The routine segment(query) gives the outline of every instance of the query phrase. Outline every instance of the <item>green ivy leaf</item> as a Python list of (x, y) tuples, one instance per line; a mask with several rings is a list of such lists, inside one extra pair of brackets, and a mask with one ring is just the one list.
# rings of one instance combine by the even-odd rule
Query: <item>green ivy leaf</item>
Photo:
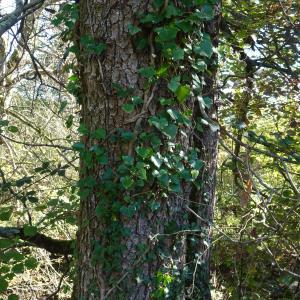
[(150, 139), (150, 142), (153, 148), (155, 149), (161, 146), (162, 143), (161, 142), (160, 138), (156, 135), (152, 135)]
[(11, 207), (1, 207), (0, 216), (0, 220), (3, 221), (7, 221), (9, 220), (11, 216), (13, 211), (13, 207), (9, 206)]
[(151, 155), (151, 160), (154, 165), (159, 169), (161, 166), (163, 162), (161, 155), (158, 153), (156, 154), (152, 156)]
[(37, 261), (34, 257), (29, 257), (31, 258), (26, 259), (24, 263), (27, 269), (34, 269), (38, 266), (38, 262)]
[(177, 27), (181, 29), (183, 32), (187, 33), (192, 31), (193, 29), (193, 27), (190, 21), (186, 20), (179, 20), (181, 21), (176, 21), (175, 23)]
[(176, 39), (177, 34), (179, 30), (174, 26), (167, 26), (165, 27), (160, 27), (155, 29), (154, 31), (158, 33), (157, 41), (162, 43)]
[(77, 130), (79, 134), (86, 135), (90, 134), (89, 133), (89, 131), (87, 127), (82, 123), (81, 123), (78, 128)]
[(36, 226), (26, 225), (28, 224), (24, 225), (24, 235), (27, 236), (31, 237), (32, 236), (36, 235), (38, 231)]
[(2, 293), (6, 291), (8, 287), (8, 283), (7, 282), (3, 277), (0, 277), (0, 293)]
[(134, 162), (134, 158), (131, 156), (122, 156), (122, 159), (126, 165), (131, 166), (132, 166)]
[(169, 181), (169, 176), (167, 170), (163, 169), (159, 170), (161, 171), (156, 170), (155, 169), (152, 173), (153, 176), (157, 178), (158, 182), (164, 187), (168, 187)]
[(156, 9), (160, 9), (163, 4), (164, 4), (165, 0), (153, 0), (152, 3), (152, 4)]
[(159, 15), (156, 13), (148, 13), (150, 14), (146, 14), (142, 19), (141, 17), (140, 21), (142, 24), (151, 23), (153, 24), (158, 23), (163, 19), (163, 16)]
[(83, 143), (77, 142), (78, 143), (74, 143), (72, 146), (72, 148), (76, 151), (81, 151), (85, 149), (85, 145)]
[(150, 202), (150, 208), (152, 212), (153, 212), (157, 211), (160, 207), (160, 203), (155, 201), (151, 201), (153, 202)]
[(209, 35), (205, 33), (203, 35), (202, 41), (197, 45), (195, 45), (194, 50), (194, 51), (196, 54), (210, 58), (212, 58), (211, 57), (213, 53), (213, 48), (211, 40)]
[(174, 100), (169, 98), (160, 98), (159, 100), (161, 105), (163, 106), (167, 106), (172, 105), (174, 104)]
[(175, 61), (183, 60), (184, 58), (184, 50), (179, 47), (175, 47), (177, 48), (173, 49), (172, 54), (172, 59)]
[(199, 59), (195, 61), (196, 62), (192, 64), (192, 67), (199, 72), (202, 72), (206, 70), (207, 68), (207, 64), (204, 62), (206, 61), (200, 60)]
[(19, 264), (15, 264), (12, 268), (12, 272), (17, 273), (15, 274), (20, 274), (24, 272), (24, 264), (22, 263), (17, 263)]
[(13, 241), (9, 239), (0, 239), (0, 249), (2, 248), (6, 248), (10, 247), (14, 245), (14, 241)]
[(9, 129), (7, 130), (13, 133), (16, 133), (20, 130), (15, 126), (10, 126), (6, 129)]
[(172, 124), (169, 125), (162, 130), (162, 131), (169, 139), (173, 139), (175, 138), (177, 134), (178, 128), (176, 125)]
[(129, 24), (128, 26), (128, 30), (129, 34), (133, 36), (134, 35), (142, 31), (140, 28), (132, 24)]
[(137, 147), (136, 150), (137, 154), (144, 159), (148, 159), (149, 158), (153, 155), (153, 151), (152, 148), (146, 147), (148, 148), (142, 147)]
[(106, 135), (106, 130), (103, 128), (99, 128), (97, 129), (92, 133), (92, 137), (98, 139), (98, 140), (102, 140), (105, 139)]
[(21, 187), (25, 185), (26, 184), (30, 184), (32, 181), (31, 177), (24, 177), (20, 179), (18, 179), (15, 183), (15, 184), (17, 187)]
[(205, 21), (209, 21), (213, 19), (214, 17), (214, 11), (212, 5), (206, 4), (202, 6), (201, 10), (197, 9), (191, 16), (191, 19), (195, 21), (201, 21), (201, 22)]
[(190, 87), (187, 85), (182, 86), (183, 85), (179, 86), (179, 87), (176, 92), (177, 99), (178, 99), (180, 103), (182, 103), (186, 100), (190, 93)]
[(150, 66), (152, 67), (147, 67), (139, 69), (139, 71), (138, 72), (144, 77), (148, 79), (149, 79), (153, 78), (156, 74), (156, 72), (154, 68), (155, 67)]
[(134, 104), (133, 104), (127, 103), (129, 104), (123, 104), (122, 106), (122, 110), (126, 112), (126, 113), (130, 113), (134, 111), (134, 106), (135, 108)]
[(209, 107), (210, 109), (213, 103), (212, 99), (210, 97), (206, 96), (202, 98), (204, 99), (203, 100), (205, 107), (209, 109)]
[(142, 98), (138, 96), (133, 96), (131, 100), (132, 100), (132, 104), (134, 105), (138, 105), (143, 103), (144, 102)]
[(60, 107), (58, 111), (58, 114), (62, 113), (64, 111), (68, 104), (68, 101), (63, 101), (60, 103)]
[[(16, 250), (14, 249), (12, 250), (7, 251), (1, 255), (1, 258), (3, 262), (7, 263), (11, 263), (12, 261), (17, 262), (19, 262), (23, 260), (25, 256)], [(12, 240), (11, 242), (13, 243)]]
[(73, 125), (73, 121), (74, 117), (73, 115), (69, 115), (65, 123), (66, 127), (69, 128)]
[(176, 92), (180, 85), (180, 76), (176, 76), (175, 78), (174, 76), (168, 84), (168, 88), (174, 93)]
[(147, 173), (146, 169), (142, 168), (138, 170), (138, 174), (139, 178), (145, 181), (147, 180)]
[(8, 120), (0, 120), (0, 127), (3, 126), (8, 126), (9, 122)]
[(168, 18), (170, 18), (174, 16), (180, 16), (182, 13), (183, 12), (172, 3), (170, 3), (167, 7), (165, 11), (165, 16)]
[(134, 184), (134, 180), (130, 177), (128, 176), (124, 176), (126, 177), (122, 177), (121, 180), (122, 186), (127, 190), (131, 189)]
[(167, 126), (168, 126), (168, 121), (167, 119), (163, 117), (159, 118), (155, 116), (153, 116), (149, 118), (149, 122), (151, 126), (152, 125), (156, 127), (157, 129), (162, 130)]
[(19, 300), (19, 296), (15, 294), (10, 294), (12, 295), (9, 295), (7, 299), (10, 300)]

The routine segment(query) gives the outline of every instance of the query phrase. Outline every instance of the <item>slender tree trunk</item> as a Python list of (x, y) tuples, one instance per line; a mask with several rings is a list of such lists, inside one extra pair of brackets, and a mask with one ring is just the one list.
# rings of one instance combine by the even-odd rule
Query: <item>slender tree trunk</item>
[[(81, 90), (80, 100), (82, 105), (82, 126), (84, 150), (81, 150), (81, 174), (80, 187), (81, 199), (77, 245), (77, 274), (74, 290), (75, 299), (108, 299), (115, 300), (134, 299), (138, 300), (157, 299), (209, 299), (208, 279), (209, 275), (208, 267), (210, 230), (215, 200), (215, 177), (217, 142), (218, 134), (207, 128), (196, 142), (193, 126), (181, 127), (181, 133), (174, 138), (174, 145), (181, 145), (183, 153), (188, 153), (193, 146), (199, 145), (205, 165), (201, 190), (196, 192), (192, 189), (192, 184), (180, 182), (180, 190), (165, 195), (160, 187), (151, 176), (143, 183), (141, 179), (149, 170), (130, 167), (130, 177), (122, 174), (131, 166), (130, 158), (146, 155), (137, 149), (146, 149), (150, 142), (147, 138), (143, 140), (141, 133), (150, 135), (153, 130), (146, 118), (159, 112), (158, 98), (169, 96), (170, 92), (165, 81), (161, 79), (147, 86), (146, 80), (140, 75), (139, 70), (155, 63), (152, 41), (146, 50), (138, 52), (128, 31), (128, 25), (136, 22), (137, 16), (152, 9), (148, 1), (115, 1), (92, 0), (79, 2), (80, 16), (78, 37), (80, 41), (79, 61)], [(131, 113), (125, 113), (121, 106), (133, 96), (137, 96), (145, 102)], [(203, 227), (201, 238), (195, 243), (190, 241), (190, 234), (197, 236), (190, 226), (190, 222), (194, 222)], [(195, 118), (201, 114), (195, 97), (191, 97), (185, 102)], [(211, 78), (206, 78), (206, 92), (214, 100), (215, 76), (213, 71)], [(90, 51), (94, 42), (106, 45), (105, 53), (101, 54)], [(208, 113), (208, 118), (216, 118), (216, 109), (214, 103)], [(166, 139), (162, 139), (161, 150), (171, 147)], [(219, 26), (214, 22), (210, 29), (215, 36)], [(201, 259), (204, 263), (204, 267), (200, 266), (197, 254), (201, 253)], [(129, 190), (132, 184), (140, 185), (137, 189)]]

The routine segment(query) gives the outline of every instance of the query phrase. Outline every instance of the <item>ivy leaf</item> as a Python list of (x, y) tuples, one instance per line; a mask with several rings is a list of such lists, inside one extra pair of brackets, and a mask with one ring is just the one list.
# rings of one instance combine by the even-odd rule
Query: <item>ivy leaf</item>
[(127, 103), (129, 104), (123, 104), (122, 106), (122, 110), (126, 112), (126, 113), (130, 113), (134, 111), (134, 106), (135, 108), (134, 104), (133, 104)]
[(174, 104), (174, 100), (169, 98), (160, 98), (159, 100), (161, 105), (164, 106), (172, 105)]
[(10, 300), (19, 300), (19, 296), (15, 294), (10, 294), (12, 295), (9, 295), (7, 299)]
[(97, 138), (95, 139), (101, 140), (105, 139), (106, 135), (106, 130), (103, 128), (99, 128), (97, 129), (92, 133), (92, 137)]
[(162, 144), (160, 138), (156, 135), (152, 135), (150, 139), (150, 142), (153, 148), (156, 149)]
[(167, 112), (174, 121), (177, 121), (179, 117), (179, 113), (176, 111), (172, 109), (167, 109)]
[(163, 18), (162, 16), (157, 14), (158, 13), (150, 13), (144, 16), (144, 17), (140, 19), (140, 22), (143, 24), (149, 23), (156, 24), (154, 23), (159, 23)]
[(164, 0), (153, 0), (152, 3), (152, 4), (156, 9), (160, 9), (163, 4), (164, 4)]
[(29, 257), (31, 258), (26, 259), (24, 263), (27, 269), (33, 269), (37, 267), (38, 263), (36, 259), (33, 257)]
[(9, 122), (8, 120), (0, 120), (0, 127), (4, 126), (8, 126)]
[(213, 7), (212, 5), (207, 4), (203, 6), (201, 10), (202, 18), (203, 16), (204, 20), (208, 21), (212, 20), (214, 16), (214, 12)]
[(202, 5), (206, 3), (208, 1), (206, 0), (194, 0), (196, 5)]
[(82, 123), (81, 123), (78, 128), (77, 130), (78, 132), (79, 133), (83, 135), (88, 135), (89, 133), (89, 131), (87, 127)]
[(172, 3), (170, 3), (167, 7), (165, 12), (165, 16), (168, 18), (172, 17), (173, 16), (180, 16), (182, 12), (179, 8), (178, 8)]
[(164, 42), (171, 41), (175, 39), (176, 39), (177, 34), (179, 30), (176, 27), (172, 26), (168, 26), (164, 27), (160, 27), (155, 29), (155, 32), (157, 32), (158, 36), (157, 40), (162, 43)]
[(126, 177), (122, 177), (121, 180), (122, 186), (127, 190), (128, 190), (133, 186), (134, 182), (132, 178), (128, 176), (124, 176)]
[(2, 207), (1, 209), (0, 216), (0, 220), (3, 221), (7, 221), (9, 220), (11, 216), (13, 211), (13, 207)]
[(26, 177), (28, 176), (24, 177), (20, 179), (18, 179), (15, 183), (15, 184), (17, 187), (21, 187), (25, 185), (26, 184), (30, 184), (32, 181), (31, 177)]
[(156, 74), (156, 72), (154, 68), (155, 67), (147, 67), (139, 69), (139, 73), (144, 77), (148, 79), (149, 79), (153, 78)]
[(212, 58), (211, 57), (213, 53), (213, 48), (211, 40), (209, 35), (205, 33), (203, 35), (202, 41), (197, 45), (195, 45), (194, 50), (194, 51), (196, 54), (210, 58)]
[(214, 11), (212, 5), (207, 4), (202, 6), (201, 10), (197, 9), (196, 12), (191, 15), (192, 20), (197, 21), (195, 20), (202, 21), (209, 21), (213, 19), (214, 17)]
[(148, 147), (149, 148), (141, 147), (137, 147), (136, 150), (137, 154), (144, 159), (148, 159), (149, 158), (153, 155), (153, 151), (152, 149)]
[(65, 123), (66, 127), (69, 128), (73, 125), (73, 121), (74, 117), (73, 115), (69, 115)]
[(176, 92), (180, 85), (180, 76), (176, 76), (175, 78), (174, 76), (168, 84), (168, 88), (174, 93)]
[(174, 61), (178, 61), (184, 59), (184, 50), (179, 47), (176, 47), (172, 52), (172, 58)]
[(138, 105), (143, 103), (144, 102), (142, 98), (138, 96), (135, 96), (131, 98), (133, 105)]
[(164, 117), (160, 118), (156, 117), (157, 116), (153, 116), (149, 118), (149, 122), (151, 126), (152, 125), (156, 127), (157, 129), (162, 130), (167, 126), (168, 126), (168, 120), (165, 118)]
[(147, 180), (147, 173), (146, 169), (142, 168), (138, 170), (138, 174), (139, 178), (145, 181)]
[(68, 101), (62, 101), (60, 105), (60, 107), (58, 113), (59, 114), (63, 112), (67, 106), (68, 105)]
[(134, 35), (142, 31), (140, 28), (132, 24), (129, 24), (128, 26), (128, 30), (129, 34), (133, 36)]
[(179, 87), (176, 92), (177, 99), (178, 99), (180, 103), (183, 103), (189, 95), (190, 93), (190, 87), (187, 85), (182, 86), (183, 85), (179, 86)]
[(77, 142), (78, 143), (74, 143), (72, 146), (72, 148), (76, 151), (81, 151), (85, 149), (85, 145), (83, 143)]
[(172, 124), (169, 125), (162, 130), (163, 133), (170, 139), (171, 139), (175, 138), (177, 134), (178, 128), (176, 125)]
[(193, 68), (198, 71), (201, 72), (205, 71), (207, 68), (207, 64), (202, 60), (195, 60), (197, 61), (193, 64), (192, 65)]
[(210, 109), (213, 103), (212, 99), (210, 97), (206, 96), (202, 98), (204, 99), (203, 100), (205, 107), (209, 109), (209, 107)]
[(0, 249), (3, 248), (7, 248), (12, 246), (13, 244), (14, 246), (14, 241), (13, 241), (9, 239), (0, 239)]
[(167, 187), (169, 183), (169, 176), (167, 170), (163, 169), (159, 170), (161, 171), (155, 170), (152, 172), (152, 175), (158, 179), (158, 181), (162, 186)]
[(158, 152), (156, 155), (151, 156), (151, 160), (154, 165), (159, 169), (161, 166), (163, 162), (162, 158), (161, 160), (161, 156)]
[(179, 20), (181, 21), (176, 21), (176, 23), (175, 23), (177, 27), (181, 29), (183, 32), (187, 33), (192, 31), (193, 27), (191, 23), (192, 22), (190, 22), (187, 20)]
[(13, 133), (16, 133), (20, 130), (15, 126), (10, 126), (6, 129), (9, 129), (7, 130)]
[(8, 287), (8, 283), (7, 282), (3, 277), (0, 277), (0, 293), (2, 293), (6, 291)]
[(31, 226), (26, 224), (25, 226), (24, 224), (24, 232), (25, 236), (29, 236), (29, 237), (33, 236), (37, 234), (37, 227), (35, 226)]
[(17, 264), (16, 264), (12, 267), (12, 271), (17, 274), (20, 274), (24, 272), (24, 265), (23, 263), (19, 263)]
[(131, 141), (134, 137), (134, 136), (133, 132), (129, 131), (126, 131), (122, 130), (121, 132), (121, 136), (124, 141), (126, 142)]
[(134, 160), (132, 156), (122, 156), (122, 159), (126, 165), (131, 166), (133, 165)]

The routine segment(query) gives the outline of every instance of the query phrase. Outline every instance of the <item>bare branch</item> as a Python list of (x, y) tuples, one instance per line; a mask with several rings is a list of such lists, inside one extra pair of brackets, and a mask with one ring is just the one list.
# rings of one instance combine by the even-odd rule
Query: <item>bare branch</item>
[(44, 235), (45, 234), (38, 233), (32, 236), (26, 236), (23, 228), (13, 227), (0, 227), (0, 237), (4, 238), (11, 239), (18, 237), (23, 240), (29, 242), (33, 246), (47, 250), (49, 252), (54, 254), (69, 255), (73, 254), (72, 246), (73, 242), (72, 240), (63, 240), (53, 239)]
[(18, 0), (16, 2), (16, 6), (15, 10), (11, 13), (3, 16), (0, 20), (0, 36), (1, 36), (8, 30), (13, 27), (16, 23), (24, 18), (29, 12), (32, 13), (41, 7), (45, 0), (34, 0), (29, 3), (25, 5), (24, 5), (22, 1)]

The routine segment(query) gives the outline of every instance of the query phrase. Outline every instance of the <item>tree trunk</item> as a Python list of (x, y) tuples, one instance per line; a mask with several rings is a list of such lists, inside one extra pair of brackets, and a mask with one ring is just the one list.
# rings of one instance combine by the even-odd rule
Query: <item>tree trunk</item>
[[(81, 200), (79, 215), (79, 227), (77, 241), (77, 273), (74, 289), (74, 299), (146, 300), (151, 299), (209, 299), (209, 275), (207, 266), (210, 229), (215, 199), (215, 178), (217, 143), (218, 135), (207, 126), (202, 134), (195, 140), (194, 119), (201, 116), (196, 95), (190, 95), (183, 106), (191, 112), (189, 124), (169, 125), (160, 132), (156, 129), (163, 119), (164, 111), (158, 99), (171, 97), (164, 75), (151, 81), (149, 73), (142, 76), (140, 69), (153, 65), (157, 68), (161, 63), (155, 39), (156, 33), (151, 27), (144, 26), (139, 34), (146, 36), (147, 47), (140, 51), (128, 31), (130, 24), (136, 24), (139, 15), (155, 10), (147, 1), (115, 1), (91, 0), (79, 2), (80, 18), (77, 36), (80, 49), (78, 56), (81, 91), (79, 97), (82, 107), (82, 145), (78, 145), (81, 157), (81, 179), (79, 183)], [(168, 164), (177, 157), (188, 157), (177, 162), (185, 171), (195, 152), (198, 157), (193, 159), (199, 165), (200, 157), (204, 162), (205, 166), (196, 180), (202, 180), (196, 192), (193, 187), (192, 178), (185, 180), (183, 175), (175, 172)], [(206, 80), (204, 91), (214, 101), (215, 71)], [(210, 33), (215, 36), (218, 29), (218, 22), (210, 21)], [(216, 118), (216, 108), (214, 102), (206, 117)], [(169, 107), (179, 111), (184, 104), (174, 103)], [(132, 97), (143, 102), (130, 107)], [(158, 156), (168, 151), (169, 162)], [(199, 153), (191, 150), (196, 146), (202, 147)], [(203, 265), (199, 265), (199, 251)], [(190, 166), (187, 172), (195, 174)], [(163, 13), (164, 5), (157, 13)], [(189, 71), (189, 62), (184, 63)], [(206, 218), (205, 223), (198, 218)]]

